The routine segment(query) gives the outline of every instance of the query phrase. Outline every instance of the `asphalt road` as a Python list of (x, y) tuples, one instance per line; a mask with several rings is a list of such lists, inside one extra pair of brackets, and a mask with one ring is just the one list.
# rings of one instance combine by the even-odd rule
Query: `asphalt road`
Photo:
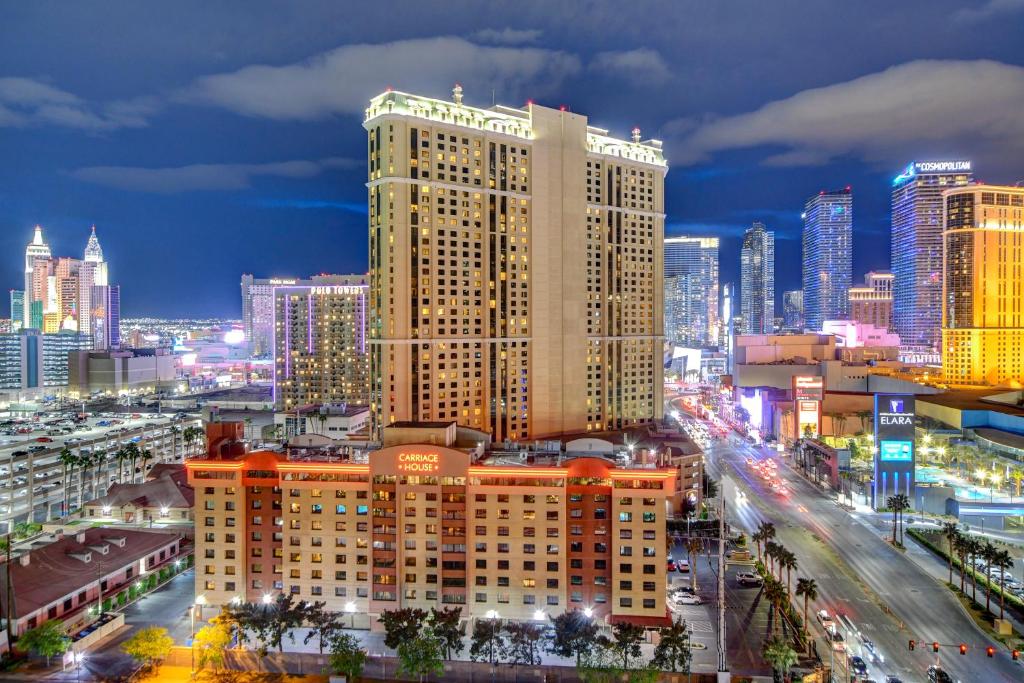
[[(733, 434), (727, 441), (715, 441), (707, 451), (708, 473), (722, 480), (727, 501), (736, 501), (736, 489), (746, 492), (746, 500), (730, 507), (728, 520), (752, 532), (763, 519), (776, 525), (778, 541), (796, 554), (800, 565), (796, 575), (814, 577), (819, 587), (819, 597), (809, 612), (823, 608), (849, 617), (865, 637), (872, 639), (884, 656), (884, 664), (873, 664), (870, 673), (875, 680), (884, 680), (884, 674), (898, 674), (903, 681), (924, 681), (927, 667), (936, 661), (930, 647), (908, 651), (908, 641), (940, 642), (939, 662), (956, 681), (1024, 681), (1024, 668), (1011, 660), (1008, 653), (978, 630), (949, 591), (884, 541), (880, 534), (836, 504), (832, 498), (780, 462), (780, 477), (789, 483), (790, 493), (786, 498), (772, 492), (746, 464), (746, 457), (765, 458), (768, 452), (755, 448)], [(997, 646), (997, 657), (988, 659), (983, 651), (990, 643)], [(962, 641), (969, 646), (968, 656), (959, 656), (957, 647)]]

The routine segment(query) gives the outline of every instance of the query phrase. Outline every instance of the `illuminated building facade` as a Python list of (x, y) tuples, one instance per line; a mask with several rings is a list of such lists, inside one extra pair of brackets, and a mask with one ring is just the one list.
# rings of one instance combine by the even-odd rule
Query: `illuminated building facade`
[(719, 328), (719, 239), (711, 237), (684, 237), (665, 238), (664, 242), (665, 310), (665, 332), (668, 339), (684, 346), (697, 347), (714, 346), (718, 344)]
[(844, 319), (849, 316), (848, 291), (852, 284), (852, 213), (853, 209), (851, 189), (847, 187), (841, 190), (820, 192), (807, 200), (802, 216), (804, 221), (802, 240), (803, 314), (806, 327), (813, 331), (820, 331), (824, 320)]
[(1024, 381), (1024, 188), (986, 185), (972, 185), (945, 191), (942, 335), (942, 356), (944, 377), (947, 382), (996, 385)]
[(461, 88), (455, 87), (453, 102), (388, 91), (372, 99), (367, 110), (370, 271), (371, 412), (376, 432), (397, 421), (454, 420), (503, 440), (618, 428), (659, 418), (662, 414), (663, 272), (663, 183), (667, 169), (659, 141), (619, 140), (588, 124), (585, 115), (529, 104), (523, 109), (499, 106), (486, 110), (463, 105)]
[(351, 403), (367, 404), (369, 394), (369, 371), (366, 334), (368, 289), (366, 275), (333, 276), (338, 285), (274, 286), (275, 332), (275, 402), (278, 410), (289, 410), (300, 406)]
[(909, 347), (935, 348), (939, 345), (942, 314), (943, 231), (943, 190), (966, 185), (972, 181), (971, 161), (911, 162), (894, 180), (891, 215), (891, 263), (894, 276), (893, 291), (893, 329), (900, 336), (902, 344)]
[(863, 286), (849, 288), (850, 314), (850, 319), (862, 323), (892, 331), (893, 291), (894, 274), (887, 271), (870, 271), (865, 275)]
[(804, 330), (803, 307), (803, 290), (792, 290), (783, 292), (783, 327), (784, 331), (793, 332), (800, 332)]
[[(210, 455), (186, 463), (196, 496), (196, 592), (217, 606), (238, 598), (253, 602), (285, 591), (298, 599), (326, 601), (328, 609), (359, 615), (357, 626), (367, 627), (383, 610), (461, 606), (464, 617), (481, 618), (493, 611), (507, 619), (540, 620), (573, 609), (592, 609), (596, 618), (653, 625), (668, 624), (666, 605), (666, 510), (676, 482), (676, 468), (642, 464), (620, 467), (610, 444), (594, 438), (546, 445), (550, 450), (494, 452), (475, 437), (470, 444), (458, 444), (456, 423), (396, 424), (384, 429), (383, 447), (359, 459), (263, 451), (217, 456), (218, 440), (211, 440)], [(586, 454), (572, 456), (575, 447)]]
[(742, 318), (741, 334), (772, 334), (774, 330), (774, 233), (766, 230), (764, 223), (756, 222), (745, 232), (741, 250), (741, 276), (740, 311)]

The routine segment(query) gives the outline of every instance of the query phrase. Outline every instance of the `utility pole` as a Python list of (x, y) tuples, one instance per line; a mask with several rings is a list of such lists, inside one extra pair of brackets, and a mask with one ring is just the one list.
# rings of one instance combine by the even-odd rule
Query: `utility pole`
[[(9, 531), (6, 537), (7, 542), (6, 549), (6, 563), (4, 567), (6, 584), (6, 600), (7, 608), (5, 617), (7, 634), (7, 641), (9, 650), (13, 648), (14, 639), (13, 632), (12, 619), (15, 613), (13, 602), (13, 590), (11, 569), (13, 536)], [(13, 520), (8, 524), (13, 525)], [(13, 472), (13, 464), (11, 468)]]
[(726, 657), (726, 634), (725, 601), (725, 502), (724, 481), (719, 492), (719, 537), (718, 560), (718, 668), (717, 679), (718, 683), (727, 683), (732, 680), (728, 668)]

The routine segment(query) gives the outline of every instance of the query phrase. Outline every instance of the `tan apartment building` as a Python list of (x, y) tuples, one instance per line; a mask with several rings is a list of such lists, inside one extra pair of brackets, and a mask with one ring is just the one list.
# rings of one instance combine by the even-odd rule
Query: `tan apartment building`
[(356, 627), (372, 627), (381, 612), (406, 607), (462, 606), (464, 618), (480, 618), (492, 611), (507, 619), (540, 620), (573, 609), (588, 609), (607, 622), (626, 620), (650, 626), (666, 624), (666, 515), (672, 504), (677, 476), (676, 469), (643, 462), (620, 465), (626, 453), (605, 440), (585, 438), (565, 443), (543, 441), (529, 448), (490, 448), (485, 434), (449, 423), (399, 423), (384, 430), (384, 446), (359, 462), (308, 453), (237, 452), (228, 444), (221, 455), (215, 443), (208, 458), (188, 460), (189, 479), (196, 491), (196, 593), (217, 606), (235, 599), (258, 601), (285, 591), (300, 599), (325, 601), (329, 609), (350, 613)]
[(366, 336), (368, 287), (366, 275), (331, 276), (331, 284), (296, 285), (280, 285), (273, 288), (274, 308), (275, 405), (278, 410), (288, 411), (302, 406), (349, 403), (366, 404), (369, 397), (369, 367)]
[(893, 286), (894, 276), (891, 272), (879, 271), (870, 271), (865, 275), (863, 285), (848, 289), (850, 305), (850, 318), (855, 321), (876, 326), (885, 330), (892, 330), (893, 294)]
[(463, 104), (461, 87), (455, 87), (453, 102), (388, 91), (372, 99), (366, 111), (369, 169), (371, 408), (376, 432), (394, 422), (454, 420), (501, 440), (618, 429), (662, 416), (662, 395), (664, 179), (667, 169), (659, 141), (622, 140), (588, 124), (586, 115), (541, 106), (476, 108)]
[(1024, 187), (971, 185), (944, 191), (942, 350), (943, 373), (947, 383), (982, 384), (994, 385), (1024, 381)]

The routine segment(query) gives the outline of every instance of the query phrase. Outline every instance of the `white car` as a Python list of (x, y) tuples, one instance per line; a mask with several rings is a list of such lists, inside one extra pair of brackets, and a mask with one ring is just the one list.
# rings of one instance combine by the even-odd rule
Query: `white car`
[(700, 596), (683, 592), (678, 592), (673, 597), (673, 602), (678, 605), (699, 605), (703, 604), (703, 600)]

